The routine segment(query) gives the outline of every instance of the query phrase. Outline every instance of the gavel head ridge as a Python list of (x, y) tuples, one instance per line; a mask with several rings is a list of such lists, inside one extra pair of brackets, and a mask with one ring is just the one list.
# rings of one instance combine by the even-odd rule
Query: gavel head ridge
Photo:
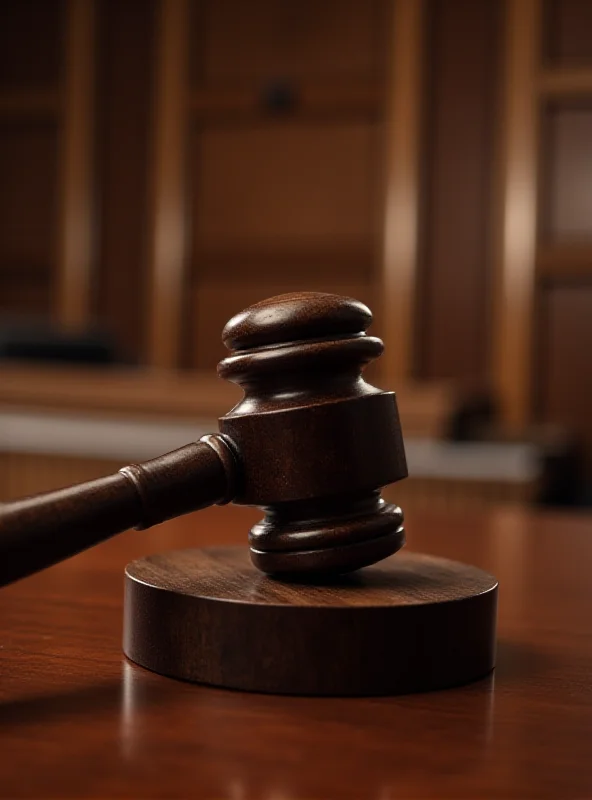
[(369, 385), (360, 374), (368, 362), (382, 355), (383, 341), (365, 333), (373, 318), (369, 308), (354, 299), (324, 293), (296, 293), (281, 295), (253, 305), (229, 320), (221, 337), (231, 353), (217, 367), (220, 376), (240, 385), (244, 392), (243, 400), (219, 421), (221, 431), (240, 462), (240, 479), (233, 499), (235, 503), (263, 507), (266, 517), (252, 528), (249, 537), (251, 558), (255, 566), (266, 573), (289, 575), (349, 572), (383, 559), (403, 547), (405, 539), (401, 509), (382, 500), (381, 488), (408, 475), (395, 395)]

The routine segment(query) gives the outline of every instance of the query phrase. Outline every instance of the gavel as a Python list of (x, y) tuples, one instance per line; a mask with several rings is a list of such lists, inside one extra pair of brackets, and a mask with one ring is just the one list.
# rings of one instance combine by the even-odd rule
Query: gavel
[(219, 432), (142, 464), (132, 464), (107, 477), (0, 506), (0, 586), (56, 564), (129, 528), (143, 529), (214, 504), (234, 503), (262, 507), (266, 517), (249, 531), (250, 560), (260, 571), (277, 576), (301, 576), (350, 572), (381, 560), (401, 549), (405, 540), (402, 510), (381, 498), (381, 488), (408, 475), (395, 394), (377, 389), (362, 379), (363, 368), (383, 352), (383, 341), (365, 332), (373, 320), (369, 308), (354, 299), (323, 293), (295, 293), (281, 295), (255, 304), (233, 317), (223, 329), (222, 340), (231, 353), (218, 365), (218, 375), (240, 385), (245, 397), (219, 421)]

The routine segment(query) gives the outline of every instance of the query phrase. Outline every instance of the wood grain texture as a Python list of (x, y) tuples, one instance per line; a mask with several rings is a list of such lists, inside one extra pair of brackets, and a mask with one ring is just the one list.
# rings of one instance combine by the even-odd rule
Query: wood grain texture
[(429, 691), (482, 678), (494, 667), (497, 582), (491, 575), (464, 564), (417, 554), (398, 555), (352, 574), (313, 585), (280, 582), (260, 575), (250, 562), (246, 549), (225, 547), (170, 552), (135, 561), (126, 568), (124, 619), (124, 652), (136, 663), (167, 676), (242, 690), (289, 694), (330, 696), (399, 694), (411, 691)]
[(592, 795), (589, 743), (592, 732), (592, 632), (589, 610), (592, 603), (590, 516), (495, 510), (491, 512), (407, 515), (411, 549), (470, 563), (496, 575), (500, 582), (498, 659), (494, 675), (469, 687), (391, 698), (298, 698), (241, 693), (188, 684), (157, 676), (126, 661), (121, 652), (122, 572), (125, 564), (148, 553), (171, 549), (241, 543), (259, 513), (252, 509), (229, 506), (210, 509), (148, 531), (128, 533), (66, 563), (0, 591), (0, 781), (4, 795), (17, 798), (214, 797), (375, 798), (548, 798), (585, 797)]

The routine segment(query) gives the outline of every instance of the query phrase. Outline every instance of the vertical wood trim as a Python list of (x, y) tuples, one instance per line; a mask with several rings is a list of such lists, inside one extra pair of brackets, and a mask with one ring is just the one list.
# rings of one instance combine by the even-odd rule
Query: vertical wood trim
[(177, 367), (182, 317), (184, 278), (186, 255), (185, 208), (183, 168), (185, 160), (185, 127), (187, 115), (186, 90), (186, 77), (188, 42), (188, 0), (160, 0), (160, 35), (154, 115), (154, 150), (152, 192), (152, 222), (149, 245), (150, 281), (148, 348), (149, 364), (161, 368)]
[(382, 359), (383, 379), (386, 385), (393, 386), (412, 377), (413, 364), (418, 246), (420, 131), (421, 121), (424, 0), (394, 0), (393, 31), (390, 38), (392, 55), (390, 69), (386, 137), (386, 184), (382, 265), (380, 292), (382, 330), (387, 351)]
[(509, 429), (518, 430), (528, 424), (531, 414), (532, 348), (533, 344), (537, 203), (537, 140), (538, 114), (537, 77), (540, 42), (540, 0), (507, 0), (505, 26), (505, 56), (499, 152), (501, 156), (500, 169), (501, 184), (496, 204), (498, 239), (496, 246), (496, 290), (494, 294), (493, 335), (493, 375), (504, 421)]
[(57, 279), (54, 310), (57, 323), (68, 328), (82, 327), (89, 321), (93, 254), (93, 125), (95, 74), (95, 0), (69, 0), (67, 15), (67, 35), (64, 98), (62, 126), (61, 187), (61, 204), (59, 224)]

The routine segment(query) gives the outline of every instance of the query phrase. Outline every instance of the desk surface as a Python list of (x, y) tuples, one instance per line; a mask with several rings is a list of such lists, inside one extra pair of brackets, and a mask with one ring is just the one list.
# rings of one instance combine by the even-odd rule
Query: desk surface
[(0, 591), (0, 797), (191, 797), (275, 800), (294, 798), (523, 798), (532, 797), (583, 798), (592, 797), (592, 517), (501, 510), (478, 516), (432, 517), (408, 515), (409, 547), (465, 561), (495, 573), (500, 583), (498, 667), (492, 676), (468, 687), (422, 695), (365, 699), (298, 698), (247, 694), (180, 683), (147, 672), (125, 660), (120, 651), (123, 566), (128, 560), (153, 551), (204, 544), (244, 542), (247, 528), (260, 516), (254, 509), (215, 508), (147, 532), (130, 532), (51, 570)]

